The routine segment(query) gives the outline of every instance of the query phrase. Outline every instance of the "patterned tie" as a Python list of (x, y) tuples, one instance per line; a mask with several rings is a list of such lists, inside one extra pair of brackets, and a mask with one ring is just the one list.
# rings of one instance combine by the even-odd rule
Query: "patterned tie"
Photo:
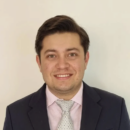
[(61, 107), (62, 111), (63, 114), (60, 122), (59, 123), (57, 130), (73, 130), (73, 123), (70, 116), (70, 110), (74, 103), (74, 102), (70, 100), (70, 101), (61, 100), (57, 100), (56, 103)]

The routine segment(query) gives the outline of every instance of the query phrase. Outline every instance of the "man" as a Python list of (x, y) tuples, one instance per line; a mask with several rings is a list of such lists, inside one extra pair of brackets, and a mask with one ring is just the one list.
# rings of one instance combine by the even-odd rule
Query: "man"
[(128, 115), (126, 108), (124, 99), (120, 97), (102, 90), (88, 86), (85, 82), (82, 81), (84, 74), (86, 68), (88, 63), (89, 58), (89, 54), (88, 50), (89, 46), (89, 38), (87, 34), (84, 29), (79, 26), (74, 20), (67, 16), (56, 16), (46, 21), (39, 29), (37, 35), (35, 44), (35, 48), (37, 53), (36, 59), (44, 80), (45, 84), (36, 92), (20, 100), (13, 103), (7, 107), (6, 120), (5, 118), (4, 130), (130, 130), (130, 123)]

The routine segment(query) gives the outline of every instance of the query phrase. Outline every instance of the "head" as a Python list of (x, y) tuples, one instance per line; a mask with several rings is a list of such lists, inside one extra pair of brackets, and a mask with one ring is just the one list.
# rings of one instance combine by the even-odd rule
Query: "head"
[(35, 46), (36, 52), (37, 54), (36, 59), (44, 80), (48, 86), (49, 89), (56, 97), (68, 100), (72, 98), (78, 91), (81, 85), (81, 84), (86, 67), (88, 62), (89, 56), (88, 50), (89, 46), (89, 38), (87, 34), (84, 29), (77, 24), (73, 19), (67, 16), (62, 15), (60, 16), (56, 16), (47, 20), (43, 24), (39, 29), (36, 37)]
[(80, 43), (83, 48), (84, 52), (85, 55), (89, 48), (89, 39), (88, 35), (85, 30), (81, 27), (71, 18), (67, 16), (63, 15), (58, 15), (60, 16), (56, 16), (49, 19), (45, 21), (39, 29), (36, 37), (35, 45), (35, 49), (38, 56), (40, 57), (40, 53), (43, 47), (44, 46), (42, 41), (43, 41), (46, 36), (59, 32), (58, 33), (68, 32), (77, 33), (79, 35), (80, 39)]

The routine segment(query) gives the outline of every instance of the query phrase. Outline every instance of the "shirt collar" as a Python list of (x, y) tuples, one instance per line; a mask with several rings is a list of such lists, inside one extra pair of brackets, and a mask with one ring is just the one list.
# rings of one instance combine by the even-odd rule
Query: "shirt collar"
[(49, 106), (53, 104), (58, 98), (53, 94), (51, 93), (48, 87), (48, 85), (46, 85), (46, 92), (47, 102), (47, 106)]
[(83, 83), (81, 83), (81, 86), (78, 92), (77, 93), (71, 100), (81, 105), (82, 105), (82, 100), (83, 88)]
[[(47, 101), (47, 105), (48, 107), (54, 103), (58, 98), (53, 94), (51, 93), (48, 87), (48, 85), (46, 85), (46, 93)], [(77, 93), (71, 100), (79, 104), (80, 105), (82, 105), (82, 101), (83, 87), (83, 83), (81, 83), (81, 86), (78, 92)]]

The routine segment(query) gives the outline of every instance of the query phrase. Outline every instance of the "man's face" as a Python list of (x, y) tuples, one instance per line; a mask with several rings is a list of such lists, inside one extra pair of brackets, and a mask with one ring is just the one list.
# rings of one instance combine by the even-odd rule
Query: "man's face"
[(48, 86), (49, 90), (56, 96), (59, 98), (63, 98), (70, 99), (77, 93), (81, 85), (81, 84), (88, 61), (89, 57), (89, 53), (87, 52), (85, 57), (84, 52), (82, 47), (80, 44), (80, 38), (78, 34), (76, 33), (71, 33), (68, 32), (64, 33), (57, 33), (46, 36), (43, 41), (43, 47), (40, 54), (41, 62), (38, 56), (36, 56), (36, 59), (38, 64), (44, 80)]

